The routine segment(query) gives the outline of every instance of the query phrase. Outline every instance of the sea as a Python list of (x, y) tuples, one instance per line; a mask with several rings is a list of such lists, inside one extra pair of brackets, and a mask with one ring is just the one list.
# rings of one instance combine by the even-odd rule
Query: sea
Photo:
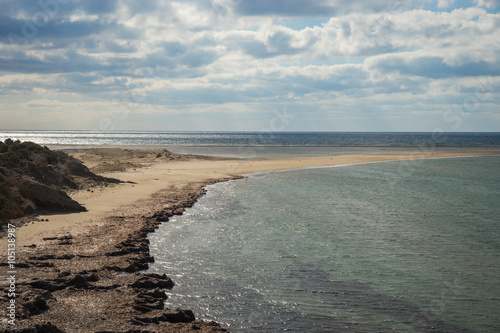
[[(149, 236), (151, 253), (156, 258), (148, 271), (168, 274), (177, 284), (168, 292), (167, 307), (192, 309), (197, 318), (216, 321), (232, 332), (500, 332), (500, 156), (480, 156), (359, 164), (251, 174), (247, 178), (208, 185), (206, 194), (181, 216), (175, 216)], [(499, 149), (500, 133), (286, 133), (158, 132), (0, 131), (0, 137), (34, 141), (54, 148), (108, 146), (177, 149), (182, 152), (219, 155), (226, 151), (238, 158), (299, 156), (413, 150), (430, 151), (470, 149)]]
[(181, 216), (173, 218), (150, 236), (151, 253), (156, 259), (149, 271), (169, 274), (176, 283), (165, 304), (171, 308), (191, 308), (199, 318), (216, 321), (233, 332), (500, 332), (500, 156), (420, 160), (409, 173), (401, 161), (256, 174), (245, 179), (209, 185), (207, 194)]
[(457, 133), (425, 132), (281, 132), (185, 132), (159, 131), (38, 131), (0, 130), (0, 141), (9, 138), (14, 140), (29, 141), (45, 145), (52, 149), (103, 147), (136, 148), (145, 149), (166, 149), (175, 153), (244, 158), (263, 158), (305, 156), (323, 156), (353, 154), (367, 154), (384, 152), (390, 148), (392, 152), (425, 151), (452, 151), (470, 147), (486, 150), (500, 148), (500, 132)]
[(42, 131), (0, 130), (0, 139), (12, 138), (13, 140), (30, 141), (47, 144), (92, 145), (218, 145), (227, 146), (244, 145), (299, 146), (408, 146), (425, 145), (448, 146), (500, 146), (500, 132), (458, 132), (454, 133), (430, 132), (262, 132), (210, 132), (134, 131), (96, 131), (66, 130)]

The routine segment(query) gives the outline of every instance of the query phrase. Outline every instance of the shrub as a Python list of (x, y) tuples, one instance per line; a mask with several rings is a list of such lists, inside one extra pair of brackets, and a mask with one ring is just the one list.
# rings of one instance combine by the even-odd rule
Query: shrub
[(21, 142), (18, 140), (14, 141), (8, 138), (5, 142), (0, 145), (0, 166), (19, 169), (26, 169), (25, 167), (41, 161), (45, 161), (49, 164), (56, 165), (61, 163), (65, 163), (72, 158), (65, 153), (58, 151), (52, 151), (46, 147), (41, 146), (32, 142)]

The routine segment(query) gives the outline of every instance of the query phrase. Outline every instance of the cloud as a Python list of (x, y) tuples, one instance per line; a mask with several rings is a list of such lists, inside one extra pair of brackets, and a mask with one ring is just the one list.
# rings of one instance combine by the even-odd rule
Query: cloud
[[(500, 43), (500, 15), (495, 9), (498, 1), (476, 0), (476, 5), (466, 6), (453, 0), (439, 0), (434, 2), (321, 0), (312, 2), (291, 0), (262, 1), (226, 0), (149, 1), (142, 3), (133, 0), (99, 1), (49, 1), (8, 0), (0, 2), (0, 102), (11, 110), (28, 108), (41, 110), (50, 106), (39, 101), (64, 101), (75, 113), (94, 105), (106, 113), (117, 100), (142, 110), (140, 114), (196, 110), (200, 113), (234, 109), (235, 115), (262, 114), (269, 104), (290, 102), (304, 108), (303, 119), (311, 119), (313, 109), (315, 117), (323, 116), (325, 123), (341, 114), (346, 119), (352, 114), (370, 119), (364, 108), (374, 108), (389, 118), (400, 108), (426, 104), (418, 113), (429, 122), (424, 113), (442, 112), (443, 104), (461, 103), (469, 90), (474, 89), (473, 80), (486, 77), (500, 78)], [(498, 88), (479, 104), (497, 105)], [(96, 102), (78, 108), (82, 101)], [(39, 4), (58, 4), (45, 7)], [(88, 119), (87, 124), (99, 121)]]
[(500, 63), (491, 63), (484, 61), (469, 62), (458, 66), (451, 66), (446, 64), (443, 58), (436, 56), (415, 56), (411, 54), (407, 54), (403, 53), (394, 55), (382, 56), (370, 60), (370, 67), (384, 73), (391, 72), (396, 72), (404, 75), (415, 76), (421, 76), (434, 79), (439, 79), (443, 78), (494, 75), (495, 76), (500, 75)]
[(336, 11), (335, 6), (332, 6), (329, 1), (320, 1), (310, 2), (298, 0), (278, 0), (274, 1), (258, 0), (253, 1), (237, 1), (237, 12), (243, 15), (272, 15), (295, 16), (325, 16), (334, 15)]
[(492, 8), (500, 6), (500, 1), (498, 0), (474, 0), (474, 1), (477, 5), (482, 6), (489, 8)]
[(389, 11), (393, 12), (408, 7), (410, 1), (404, 1), (390, 2), (378, 0), (371, 1), (355, 0), (324, 0), (312, 1), (290, 0), (276, 0), (272, 1), (260, 0), (249, 1), (235, 0), (232, 3), (238, 13), (244, 15), (265, 16), (270, 15), (294, 17), (329, 16), (335, 16), (349, 12), (372, 12)]

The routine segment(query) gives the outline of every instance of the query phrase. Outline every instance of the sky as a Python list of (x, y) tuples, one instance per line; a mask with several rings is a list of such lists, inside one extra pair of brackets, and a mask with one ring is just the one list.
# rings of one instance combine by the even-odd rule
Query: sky
[(423, 0), (419, 1), (395, 0), (186, 0), (182, 1), (88, 0), (0, 0), (0, 129), (35, 130), (70, 130), (263, 131), (416, 131), (425, 132), (500, 131), (500, 0)]

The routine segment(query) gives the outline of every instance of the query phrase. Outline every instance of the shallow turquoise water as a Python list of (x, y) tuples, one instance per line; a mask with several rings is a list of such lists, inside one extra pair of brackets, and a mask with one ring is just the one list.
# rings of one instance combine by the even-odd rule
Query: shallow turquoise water
[(500, 156), (427, 160), (412, 163), (394, 162), (260, 174), (247, 179), (211, 185), (206, 196), (182, 216), (172, 219), (151, 236), (151, 251), (157, 261), (150, 270), (169, 274), (177, 284), (170, 292), (167, 306), (190, 308), (201, 318), (216, 320), (234, 332), (306, 332), (430, 331), (458, 332), (462, 331), (495, 332), (500, 331), (500, 287), (498, 283), (500, 270)]

